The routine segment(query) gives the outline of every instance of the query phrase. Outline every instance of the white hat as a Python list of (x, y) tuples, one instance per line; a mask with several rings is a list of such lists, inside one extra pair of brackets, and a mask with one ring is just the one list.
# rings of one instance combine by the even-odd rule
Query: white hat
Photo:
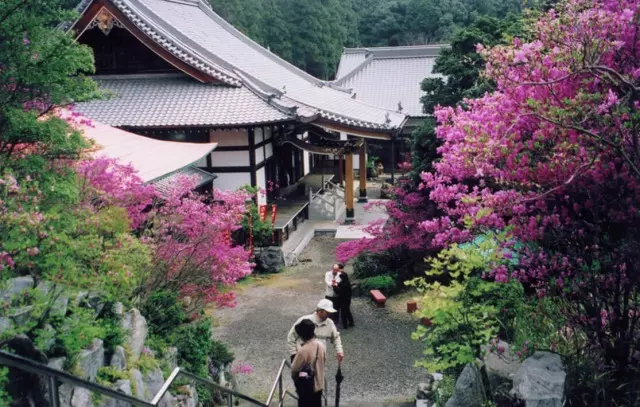
[(334, 313), (337, 312), (333, 307), (333, 302), (327, 299), (321, 299), (317, 306), (317, 309), (322, 310), (324, 310), (330, 313)]

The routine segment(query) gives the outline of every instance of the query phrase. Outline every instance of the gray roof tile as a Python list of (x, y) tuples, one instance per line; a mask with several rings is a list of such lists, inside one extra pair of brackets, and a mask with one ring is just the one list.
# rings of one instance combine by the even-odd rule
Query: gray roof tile
[(227, 84), (237, 85), (242, 74), (254, 78), (263, 91), (275, 94), (274, 103), (291, 104), (299, 107), (298, 114), (310, 110), (324, 118), (358, 127), (387, 131), (400, 128), (406, 120), (405, 115), (383, 109), (352, 99), (348, 93), (334, 89), (325, 82), (313, 77), (278, 57), (251, 40), (222, 19), (203, 2), (182, 2), (163, 0), (112, 0), (117, 7), (157, 43), (167, 42), (166, 48), (184, 60), (195, 57), (196, 61), (192, 63), (196, 68), (215, 76)]
[(352, 93), (356, 93), (356, 99), (369, 104), (392, 110), (398, 110), (398, 102), (403, 107), (402, 112), (410, 116), (424, 116), (420, 99), (424, 94), (420, 87), (421, 81), (428, 77), (442, 77), (442, 75), (432, 73), (434, 64), (441, 46), (410, 46), (406, 47), (388, 47), (345, 49), (343, 53), (338, 71), (338, 78), (334, 83), (339, 86), (351, 89)]
[(150, 76), (143, 78), (137, 76), (114, 79), (98, 79), (101, 89), (105, 90), (111, 97), (107, 99), (97, 100), (78, 104), (77, 110), (87, 117), (112, 126), (150, 127), (161, 126), (224, 126), (276, 122), (292, 118), (272, 106), (245, 87), (233, 87), (203, 84), (190, 78), (162, 75)]

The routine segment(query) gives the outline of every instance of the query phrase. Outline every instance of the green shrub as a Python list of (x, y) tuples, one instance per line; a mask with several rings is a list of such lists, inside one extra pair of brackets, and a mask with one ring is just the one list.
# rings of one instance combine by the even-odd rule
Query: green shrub
[(127, 372), (118, 370), (116, 367), (110, 366), (103, 366), (98, 369), (97, 376), (99, 380), (110, 383), (114, 383), (119, 380), (124, 380), (129, 379), (129, 373)]
[(181, 306), (178, 302), (178, 294), (170, 291), (159, 291), (151, 294), (141, 306), (141, 311), (148, 323), (150, 333), (162, 337), (170, 335), (184, 320), (185, 316)]
[(388, 275), (383, 275), (379, 276), (371, 277), (361, 280), (360, 285), (362, 293), (367, 294), (371, 290), (375, 289), (379, 290), (386, 296), (393, 295), (396, 291), (396, 286), (394, 278)]
[(180, 326), (173, 335), (172, 342), (178, 349), (178, 364), (188, 371), (201, 375), (207, 376), (209, 375), (207, 362), (209, 358), (218, 365), (230, 363), (233, 361), (233, 356), (228, 350), (225, 345), (212, 339), (211, 324), (209, 320), (204, 319), (193, 324)]
[(389, 255), (385, 252), (381, 253), (364, 253), (358, 256), (354, 262), (353, 267), (353, 277), (356, 279), (361, 279), (383, 275), (389, 275), (391, 271), (388, 265), (389, 261)]

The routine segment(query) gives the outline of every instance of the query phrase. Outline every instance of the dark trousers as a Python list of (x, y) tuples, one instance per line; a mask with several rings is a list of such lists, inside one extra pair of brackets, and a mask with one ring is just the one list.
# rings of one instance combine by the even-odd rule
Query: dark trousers
[(354, 326), (354, 320), (350, 309), (351, 301), (350, 297), (348, 300), (340, 301), (339, 304), (339, 311), (342, 327)]
[[(340, 307), (338, 299), (338, 297), (332, 297), (326, 296), (325, 298), (333, 302), (333, 308), (337, 311), (339, 311)], [(337, 313), (329, 313), (329, 317), (337, 326), (338, 322), (338, 318), (339, 312), (335, 312)]]
[(322, 390), (318, 392), (309, 392), (308, 390), (304, 390), (296, 386), (296, 391), (298, 395), (298, 407), (322, 407)]

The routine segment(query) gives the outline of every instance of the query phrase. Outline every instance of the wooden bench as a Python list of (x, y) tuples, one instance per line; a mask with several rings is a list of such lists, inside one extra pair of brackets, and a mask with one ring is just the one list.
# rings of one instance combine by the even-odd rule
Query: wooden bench
[(370, 293), (373, 299), (378, 307), (385, 307), (386, 297), (378, 290), (371, 290)]

